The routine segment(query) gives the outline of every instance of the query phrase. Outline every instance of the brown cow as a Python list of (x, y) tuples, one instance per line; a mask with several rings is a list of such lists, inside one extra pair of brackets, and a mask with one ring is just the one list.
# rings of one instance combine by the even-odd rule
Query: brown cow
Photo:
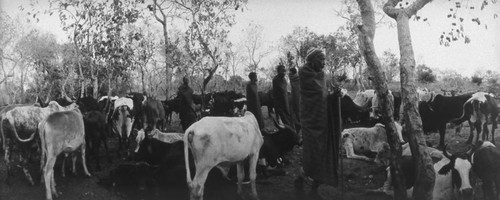
[[(46, 191), (46, 200), (52, 200), (52, 193), (57, 199), (58, 194), (55, 187), (54, 172), (53, 168), (55, 164), (57, 157), (60, 153), (65, 153), (66, 155), (79, 149), (81, 150), (81, 155), (83, 168), (86, 175), (91, 176), (86, 166), (85, 153), (85, 132), (84, 123), (82, 115), (78, 109), (69, 111), (55, 112), (50, 114), (40, 123), (38, 127), (41, 143), (41, 166), (43, 170), (43, 179), (45, 183)], [(73, 174), (76, 170), (74, 164), (77, 158), (73, 156)]]
[[(4, 133), (5, 139), (5, 154), (4, 158), (7, 168), (7, 183), (9, 183), (11, 174), (10, 169), (10, 158), (11, 150), (14, 149), (14, 145), (18, 146), (22, 162), (21, 165), (26, 176), (29, 182), (33, 185), (35, 185), (27, 168), (27, 158), (30, 158), (31, 148), (37, 143), (32, 140), (35, 138), (38, 124), (50, 114), (57, 111), (72, 110), (79, 107), (74, 103), (64, 107), (60, 106), (57, 102), (51, 101), (48, 106), (44, 108), (33, 106), (24, 106), (16, 107), (5, 113), (0, 122), (0, 129)], [(8, 124), (9, 129), (3, 129), (4, 123)]]

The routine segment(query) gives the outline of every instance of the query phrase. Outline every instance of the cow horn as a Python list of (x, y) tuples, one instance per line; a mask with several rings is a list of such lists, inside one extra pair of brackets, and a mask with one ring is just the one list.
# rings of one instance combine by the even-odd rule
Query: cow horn
[(447, 144), (446, 144), (443, 150), (443, 155), (447, 158), (451, 160), (451, 157), (453, 156), (449, 155), (449, 154), (446, 149), (447, 149)]
[(428, 103), (432, 102), (432, 101), (434, 97), (434, 93), (432, 92), (429, 94), (431, 95), (428, 101), (427, 100)]
[(470, 145), (468, 150), (464, 153), (466, 153), (466, 155), (471, 156), (473, 152), (474, 146), (475, 145)]
[(284, 126), (280, 126), (277, 120), (277, 117), (271, 117), (275, 126), (279, 129), (281, 129), (279, 130), (286, 128)]

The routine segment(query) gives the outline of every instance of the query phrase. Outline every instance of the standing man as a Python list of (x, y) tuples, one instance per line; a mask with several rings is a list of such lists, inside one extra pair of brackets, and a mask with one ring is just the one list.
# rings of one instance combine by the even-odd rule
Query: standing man
[(273, 79), (272, 84), (273, 88), (274, 106), (277, 120), (279, 118), (280, 118), (284, 124), (293, 127), (293, 125), (290, 118), (291, 118), (288, 99), (287, 84), (286, 78), (285, 77), (286, 71), (285, 66), (281, 65), (277, 65), (277, 73), (278, 73)]
[(180, 114), (179, 112), (182, 128), (184, 132), (189, 126), (195, 122), (196, 122), (196, 114), (194, 109), (193, 96), (193, 91), (189, 86), (189, 80), (187, 77), (183, 77), (183, 84), (178, 88), (178, 92), (177, 94), (181, 101), (180, 106)]
[(325, 63), (325, 55), (320, 49), (312, 48), (307, 51), (306, 64), (299, 69), (300, 89), (300, 118), (303, 141), (303, 167), (304, 173), (296, 179), (295, 185), (297, 189), (302, 189), (304, 178), (313, 181), (312, 187), (310, 195), (317, 198), (322, 198), (318, 195), (317, 190), (320, 184), (337, 185), (337, 164), (335, 155), (338, 148), (334, 141), (333, 134), (332, 117), (328, 115), (328, 110), (331, 110), (327, 102), (327, 91), (325, 79), (325, 74), (323, 70)]
[(299, 77), (297, 73), (297, 69), (294, 67), (289, 69), (289, 77), (291, 89), (291, 91), (290, 106), (292, 123), (294, 124), (297, 133), (301, 132), (300, 131), (300, 108), (299, 110), (300, 104), (300, 84)]
[(249, 72), (249, 77), (250, 81), (248, 83), (246, 87), (247, 107), (248, 111), (252, 112), (257, 120), (259, 127), (261, 130), (265, 127), (264, 124), (261, 110), (261, 106), (260, 99), (258, 94), (257, 77), (256, 73), (255, 72), (251, 72), (250, 74)]

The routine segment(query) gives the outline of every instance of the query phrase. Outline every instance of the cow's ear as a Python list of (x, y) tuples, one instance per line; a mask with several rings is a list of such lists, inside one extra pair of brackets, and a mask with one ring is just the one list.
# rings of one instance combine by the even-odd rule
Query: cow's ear
[(453, 168), (454, 167), (452, 163), (450, 161), (450, 163), (442, 167), (438, 172), (439, 174), (444, 175), (448, 174)]

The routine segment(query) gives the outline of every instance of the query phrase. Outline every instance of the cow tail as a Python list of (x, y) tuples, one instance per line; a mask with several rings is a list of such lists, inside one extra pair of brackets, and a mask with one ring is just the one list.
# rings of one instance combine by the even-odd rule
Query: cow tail
[(186, 180), (189, 188), (191, 185), (192, 181), (190, 169), (189, 158), (189, 146), (191, 142), (192, 144), (192, 139), (194, 132), (192, 131), (186, 131), (187, 134), (185, 138), (184, 139), (184, 152), (186, 171)]
[(3, 123), (5, 118), (1, 118), (0, 123), (0, 135), (2, 142), (2, 150), (5, 150), (6, 148), (6, 142), (5, 140), (6, 138), (4, 134), (3, 127)]
[(32, 141), (36, 133), (37, 132), (32, 133), (30, 137), (26, 139), (21, 139), (18, 134), (13, 122), (14, 120), (12, 119), (12, 115), (7, 114), (5, 117), (7, 118), (7, 120), (11, 126), (14, 134), (17, 140), (24, 143), (27, 142), (28, 142)]
[(468, 101), (463, 104), (462, 113), (461, 117), (451, 120), (451, 122), (457, 125), (458, 125), (467, 120), (466, 112), (466, 108), (467, 104), (471, 101)]
[(40, 164), (42, 173), (46, 161), (47, 153), (46, 143), (45, 138), (45, 131), (44, 124), (45, 126), (45, 121), (43, 121), (39, 123), (38, 127), (41, 145), (41, 155), (40, 159), (41, 165)]

